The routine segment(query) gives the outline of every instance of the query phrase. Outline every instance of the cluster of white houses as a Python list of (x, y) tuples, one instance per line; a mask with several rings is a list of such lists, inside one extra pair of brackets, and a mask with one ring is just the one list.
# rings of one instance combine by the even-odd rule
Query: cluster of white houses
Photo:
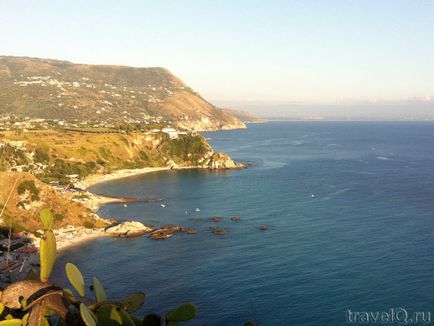
[(176, 139), (180, 136), (178, 135), (187, 135), (187, 132), (183, 131), (179, 131), (173, 128), (165, 127), (167, 128), (158, 129), (154, 129), (144, 133), (147, 134), (151, 134), (164, 133), (168, 135), (169, 135), (170, 139)]

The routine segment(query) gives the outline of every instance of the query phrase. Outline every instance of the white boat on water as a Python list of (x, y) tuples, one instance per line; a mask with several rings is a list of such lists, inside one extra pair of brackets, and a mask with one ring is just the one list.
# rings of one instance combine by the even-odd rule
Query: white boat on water
[(160, 204), (161, 207), (164, 208), (167, 206), (164, 204)]
[(198, 208), (195, 209), (196, 212), (200, 212), (200, 209)]

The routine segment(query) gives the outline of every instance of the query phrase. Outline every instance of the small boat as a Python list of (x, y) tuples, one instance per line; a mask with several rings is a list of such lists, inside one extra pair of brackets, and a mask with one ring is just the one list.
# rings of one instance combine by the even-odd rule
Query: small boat
[(314, 198), (316, 196), (313, 194), (311, 194), (311, 198)]
[(123, 205), (124, 209), (125, 208), (129, 206), (126, 204)]
[(195, 210), (196, 212), (200, 212), (200, 208), (196, 208)]
[(161, 207), (164, 208), (167, 206), (164, 204), (160, 204)]

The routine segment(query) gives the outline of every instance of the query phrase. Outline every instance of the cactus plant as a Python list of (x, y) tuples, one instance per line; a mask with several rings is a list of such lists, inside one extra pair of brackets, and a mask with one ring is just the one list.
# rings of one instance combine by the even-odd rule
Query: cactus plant
[(96, 322), (96, 318), (94, 315), (84, 303), (81, 303), (80, 306), (80, 314), (83, 321), (86, 325), (87, 326), (97, 326)]
[(67, 263), (65, 267), (67, 277), (71, 284), (75, 289), (80, 296), (80, 297), (84, 297), (85, 295), (85, 286), (84, 279), (80, 271), (75, 265), (71, 263)]
[(172, 322), (173, 325), (175, 325), (179, 322), (187, 321), (190, 320), (195, 317), (196, 313), (196, 308), (194, 304), (190, 303), (184, 303), (177, 308), (169, 312), (166, 316), (167, 321)]
[(101, 283), (95, 276), (93, 279), (92, 286), (92, 288), (95, 294), (95, 297), (97, 302), (101, 302), (106, 300), (106, 296), (105, 291), (102, 284)]
[(47, 282), (53, 268), (56, 258), (56, 243), (54, 233), (50, 230), (46, 230), (41, 240), (40, 245), (40, 280), (43, 282)]
[(8, 320), (0, 321), (0, 326), (21, 326), (22, 324), (22, 320), (20, 319), (10, 319)]
[(41, 210), (40, 215), (40, 219), (41, 219), (45, 230), (50, 230), (52, 226), (53, 220), (53, 216), (50, 210), (46, 208), (45, 208)]
[(138, 293), (133, 293), (128, 295), (121, 300), (121, 302), (125, 307), (128, 313), (132, 313), (136, 311), (142, 307), (145, 302), (145, 294), (141, 292), (136, 292)]

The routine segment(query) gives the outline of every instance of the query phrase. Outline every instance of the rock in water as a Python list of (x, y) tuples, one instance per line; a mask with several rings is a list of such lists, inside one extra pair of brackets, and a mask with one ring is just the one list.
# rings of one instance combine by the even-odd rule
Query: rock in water
[(228, 169), (241, 168), (245, 167), (243, 164), (234, 162), (229, 156), (223, 153), (213, 153), (208, 163), (208, 167), (212, 169)]
[(223, 218), (216, 216), (212, 216), (214, 217), (209, 217), (208, 220), (212, 222), (217, 223), (223, 221)]
[(136, 221), (127, 221), (114, 226), (109, 227), (106, 229), (106, 233), (112, 236), (121, 237), (135, 237), (140, 236), (146, 233), (152, 232), (154, 230)]

